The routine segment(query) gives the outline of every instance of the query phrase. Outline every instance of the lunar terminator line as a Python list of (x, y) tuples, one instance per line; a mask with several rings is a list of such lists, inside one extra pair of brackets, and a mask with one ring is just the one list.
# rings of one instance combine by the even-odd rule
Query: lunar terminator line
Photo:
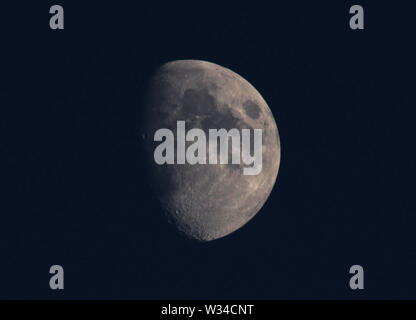
[[(253, 86), (233, 71), (209, 62), (196, 60), (179, 60), (164, 64), (151, 76), (142, 106), (142, 114), (140, 126), (143, 150), (148, 160), (148, 174), (156, 196), (169, 219), (181, 231), (190, 238), (202, 241), (209, 241), (223, 237), (237, 230), (249, 221), (260, 209), (267, 199), (275, 183), (280, 163), (280, 140), (275, 120), (266, 102)], [(262, 171), (256, 175), (243, 175), (245, 163), (208, 165), (200, 164), (175, 164), (157, 165), (152, 157), (157, 144), (152, 138), (159, 128), (167, 128), (175, 132), (177, 121), (185, 121), (187, 127), (201, 129), (208, 135), (209, 129), (213, 128), (230, 130), (234, 128), (241, 129), (261, 129), (263, 133), (262, 142)], [(187, 146), (193, 142), (186, 141)], [(229, 149), (230, 157), (233, 150)]]

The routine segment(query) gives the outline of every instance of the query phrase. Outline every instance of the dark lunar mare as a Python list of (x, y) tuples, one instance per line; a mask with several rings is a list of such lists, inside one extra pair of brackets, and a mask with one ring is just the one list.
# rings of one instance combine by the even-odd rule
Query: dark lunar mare
[[(247, 81), (232, 71), (209, 62), (192, 60), (181, 60), (168, 63), (158, 68), (150, 79), (142, 101), (139, 129), (140, 144), (146, 159), (146, 173), (154, 194), (170, 221), (188, 237), (203, 241), (208, 241), (222, 237), (240, 228), (256, 214), (267, 199), (275, 182), (280, 162), (280, 143), (277, 128), (272, 114), (263, 98)], [(154, 133), (161, 128), (167, 128), (175, 132), (175, 147), (177, 121), (185, 121), (186, 131), (195, 128), (203, 129), (208, 138), (209, 129), (249, 129), (263, 129), (262, 143), (263, 169), (257, 176), (243, 175), (244, 164), (213, 165), (189, 164), (158, 165), (154, 162), (153, 153), (159, 142), (153, 142)], [(231, 155), (231, 143), (229, 143), (229, 158)], [(192, 143), (186, 141), (186, 147)]]

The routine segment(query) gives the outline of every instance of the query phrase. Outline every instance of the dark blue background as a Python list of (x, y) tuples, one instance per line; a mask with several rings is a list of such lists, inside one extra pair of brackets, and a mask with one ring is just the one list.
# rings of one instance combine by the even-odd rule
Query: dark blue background
[[(348, 24), (351, 1), (274, 1), (273, 5), (258, 3), (229, 5), (198, 1), (185, 5), (172, 1), (161, 4), (123, 2), (59, 1), (65, 10), (65, 31), (49, 30), (49, 7), (56, 2), (20, 1), (13, 5), (0, 5), (0, 222), (0, 298), (104, 298), (236, 298), (272, 299), (323, 298), (416, 298), (415, 201), (414, 60), (414, 12), (408, 2), (360, 1), (365, 10), (365, 31), (351, 31)], [(136, 134), (141, 86), (152, 70), (162, 63), (176, 59), (203, 59), (227, 67), (243, 76), (254, 85), (267, 101), (277, 121), (282, 145), (281, 165), (276, 185), (268, 201), (255, 218), (240, 230), (222, 239), (208, 243), (193, 243), (181, 237), (167, 224), (149, 196), (142, 169)], [(65, 268), (65, 291), (49, 290), (49, 266), (59, 264)], [(361, 264), (365, 270), (365, 291), (349, 290), (349, 266)]]

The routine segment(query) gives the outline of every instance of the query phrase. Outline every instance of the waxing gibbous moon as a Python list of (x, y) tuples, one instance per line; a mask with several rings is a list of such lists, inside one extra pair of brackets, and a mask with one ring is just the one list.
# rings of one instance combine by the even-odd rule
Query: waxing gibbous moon
[[(267, 200), (276, 180), (280, 162), (280, 143), (278, 131), (274, 118), (266, 102), (255, 88), (247, 81), (233, 71), (210, 62), (195, 60), (179, 60), (164, 64), (154, 72), (148, 84), (141, 107), (142, 114), (139, 129), (144, 155), (148, 164), (147, 172), (153, 191), (168, 219), (180, 231), (190, 238), (202, 241), (209, 241), (223, 237), (239, 229), (255, 216)], [(209, 129), (246, 129), (262, 129), (262, 171), (257, 175), (243, 175), (244, 164), (169, 164), (159, 165), (154, 162), (153, 153), (159, 142), (153, 141), (154, 133), (161, 128), (167, 128), (176, 133), (177, 121), (185, 121), (187, 131), (193, 128), (202, 129), (208, 138)]]

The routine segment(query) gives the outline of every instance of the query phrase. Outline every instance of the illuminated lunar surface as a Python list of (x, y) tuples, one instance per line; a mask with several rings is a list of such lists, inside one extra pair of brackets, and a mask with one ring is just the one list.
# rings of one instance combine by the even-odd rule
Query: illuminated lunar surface
[[(194, 60), (179, 60), (165, 64), (155, 71), (149, 82), (142, 105), (142, 114), (139, 132), (143, 143), (143, 151), (149, 166), (146, 170), (155, 195), (168, 219), (180, 231), (190, 238), (202, 241), (208, 241), (224, 237), (240, 228), (256, 215), (266, 201), (276, 181), (280, 160), (280, 142), (275, 120), (266, 102), (255, 88), (242, 77), (230, 70), (209, 62)], [(193, 128), (200, 128), (206, 133), (207, 139), (209, 129), (249, 129), (262, 129), (262, 171), (257, 175), (243, 175), (244, 164), (174, 164), (156, 165), (152, 154), (159, 143), (153, 141), (155, 131), (161, 128), (168, 128), (175, 133), (175, 147), (177, 121), (185, 121), (187, 131)]]

